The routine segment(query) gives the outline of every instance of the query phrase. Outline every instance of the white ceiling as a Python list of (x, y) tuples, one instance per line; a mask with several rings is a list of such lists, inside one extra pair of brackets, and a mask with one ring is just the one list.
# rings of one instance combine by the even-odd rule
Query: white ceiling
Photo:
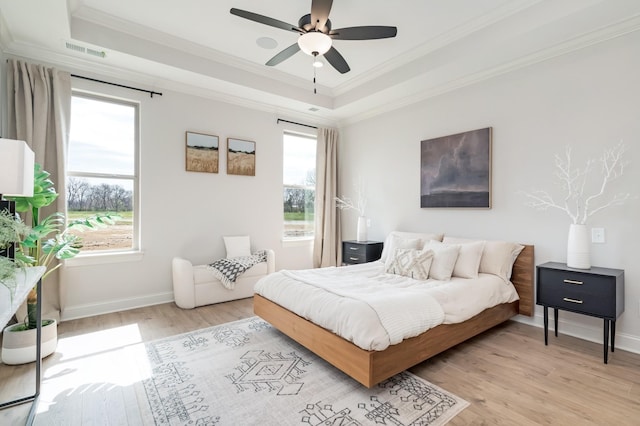
[[(154, 90), (173, 89), (306, 118), (318, 122), (343, 123), (362, 119), (620, 35), (640, 29), (640, 0), (404, 0), (400, 1), (364, 0), (335, 0), (330, 15), (333, 28), (367, 25), (398, 26), (397, 38), (366, 41), (335, 40), (334, 45), (349, 63), (352, 71), (342, 75), (327, 64), (317, 72), (318, 93), (314, 95), (312, 58), (300, 52), (275, 67), (268, 67), (263, 64), (281, 50), (296, 42), (297, 34), (243, 19), (228, 13), (233, 6), (293, 24), (310, 11), (311, 0), (45, 0), (0, 0), (0, 10), (3, 20), (0, 30), (0, 42), (4, 53), (43, 61), (61, 67), (93, 73), (122, 82), (133, 82)], [(69, 50), (65, 43), (106, 52), (105, 58)], [(256, 43), (260, 37), (269, 37), (277, 42), (277, 48), (267, 50)]]

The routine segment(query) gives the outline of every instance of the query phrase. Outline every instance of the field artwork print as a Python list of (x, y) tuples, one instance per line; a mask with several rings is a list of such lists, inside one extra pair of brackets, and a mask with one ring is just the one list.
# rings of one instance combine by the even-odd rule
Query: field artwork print
[(228, 138), (227, 169), (227, 173), (231, 175), (236, 175), (255, 176), (256, 152), (255, 142), (231, 138)]
[(189, 171), (199, 172), (218, 173), (219, 163), (219, 140), (218, 136), (204, 134), (192, 132), (186, 132), (186, 170)]
[(491, 149), (492, 127), (421, 141), (421, 185), (420, 200), (421, 208), (491, 208)]

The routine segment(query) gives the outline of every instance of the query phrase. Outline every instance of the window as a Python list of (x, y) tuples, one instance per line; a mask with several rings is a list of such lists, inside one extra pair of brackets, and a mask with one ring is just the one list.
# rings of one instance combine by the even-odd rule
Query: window
[(70, 229), (83, 239), (83, 251), (130, 250), (138, 248), (138, 216), (137, 212), (138, 186), (137, 148), (138, 144), (138, 105), (134, 103), (74, 92), (72, 97), (70, 131), (67, 164), (67, 204), (69, 220), (104, 214), (108, 212), (120, 216), (114, 225), (81, 231)]
[(283, 202), (284, 224), (284, 239), (297, 239), (314, 237), (314, 215), (316, 172), (316, 136), (285, 132), (283, 138)]

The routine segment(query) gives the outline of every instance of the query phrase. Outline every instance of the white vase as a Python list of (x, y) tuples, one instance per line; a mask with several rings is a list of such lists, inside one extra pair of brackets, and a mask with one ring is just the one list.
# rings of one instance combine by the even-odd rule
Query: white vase
[[(36, 361), (36, 329), (30, 329), (22, 331), (13, 331), (13, 329), (22, 325), (21, 323), (8, 326), (4, 329), (3, 334), (2, 352), (1, 356), (3, 364), (13, 365), (29, 363)], [(41, 357), (43, 358), (55, 352), (57, 345), (57, 322), (54, 320), (42, 320), (49, 323), (42, 327), (42, 336)]]
[(367, 241), (367, 228), (366, 217), (362, 216), (358, 216), (357, 227), (357, 234), (356, 239), (358, 242), (362, 242)]
[(567, 266), (571, 268), (582, 269), (590, 269), (590, 243), (587, 226), (583, 224), (571, 224), (569, 230), (567, 250)]

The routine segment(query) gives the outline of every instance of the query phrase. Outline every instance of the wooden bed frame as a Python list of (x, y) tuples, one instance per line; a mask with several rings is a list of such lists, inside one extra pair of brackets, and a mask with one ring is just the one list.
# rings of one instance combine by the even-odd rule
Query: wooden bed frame
[(534, 247), (527, 244), (514, 263), (511, 279), (520, 297), (519, 301), (498, 305), (488, 309), (463, 323), (439, 325), (418, 336), (407, 339), (382, 351), (367, 351), (331, 332), (303, 318), (258, 294), (254, 294), (254, 312), (276, 328), (367, 387), (371, 387), (386, 379), (489, 329), (509, 319), (517, 314), (533, 316), (534, 303)]

